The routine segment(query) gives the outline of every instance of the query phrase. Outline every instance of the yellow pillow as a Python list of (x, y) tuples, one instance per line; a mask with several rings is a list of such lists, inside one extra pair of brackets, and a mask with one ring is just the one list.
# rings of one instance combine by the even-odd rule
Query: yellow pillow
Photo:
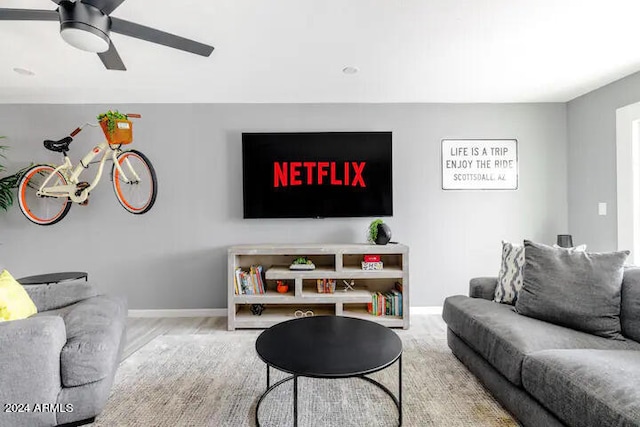
[(21, 284), (16, 281), (7, 270), (3, 270), (0, 274), (0, 321), (23, 319), (37, 313), (37, 308)]

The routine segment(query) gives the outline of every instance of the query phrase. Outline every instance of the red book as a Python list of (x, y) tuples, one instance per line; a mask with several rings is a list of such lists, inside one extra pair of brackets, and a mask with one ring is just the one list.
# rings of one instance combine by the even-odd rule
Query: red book
[(380, 255), (364, 255), (364, 262), (380, 262)]

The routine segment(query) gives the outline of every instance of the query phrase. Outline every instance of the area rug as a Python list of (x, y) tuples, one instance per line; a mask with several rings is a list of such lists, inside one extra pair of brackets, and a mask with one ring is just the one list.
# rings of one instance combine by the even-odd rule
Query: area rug
[[(165, 335), (157, 337), (120, 364), (106, 408), (93, 425), (102, 427), (125, 426), (254, 426), (255, 409), (258, 398), (266, 388), (266, 367), (255, 353), (255, 341), (260, 331), (219, 332), (207, 335)], [(399, 334), (403, 342), (403, 426), (493, 426), (505, 427), (518, 425), (450, 352), (443, 334), (437, 337), (400, 330)], [(398, 424), (396, 407), (388, 396), (372, 384), (357, 378), (335, 380), (300, 378), (299, 383), (299, 401), (298, 414), (299, 426), (394, 426)], [(260, 407), (260, 423), (264, 426), (293, 426), (292, 385), (291, 380), (269, 394)], [(396, 393), (398, 388), (397, 364), (371, 376)], [(271, 370), (272, 383), (285, 375)]]

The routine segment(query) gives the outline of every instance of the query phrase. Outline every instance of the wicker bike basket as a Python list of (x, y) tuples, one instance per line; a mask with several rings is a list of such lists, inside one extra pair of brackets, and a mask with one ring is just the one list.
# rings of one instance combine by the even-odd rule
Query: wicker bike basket
[(100, 125), (105, 135), (109, 144), (130, 144), (133, 140), (133, 135), (132, 122), (128, 120), (115, 120), (115, 129), (111, 132), (109, 131), (107, 123), (107, 119), (100, 120)]

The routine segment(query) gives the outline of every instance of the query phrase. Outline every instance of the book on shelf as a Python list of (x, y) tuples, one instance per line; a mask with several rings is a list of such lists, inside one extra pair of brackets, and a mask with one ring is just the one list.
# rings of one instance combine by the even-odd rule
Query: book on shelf
[(395, 282), (395, 289), (402, 293), (403, 291), (403, 284), (400, 282)]
[(372, 301), (367, 304), (367, 311), (371, 314), (377, 316), (403, 316), (403, 304), (402, 293), (396, 289), (393, 289), (387, 292), (376, 292), (372, 293)]
[(336, 284), (336, 280), (334, 279), (318, 279), (316, 280), (317, 288), (317, 292), (320, 293), (333, 293), (335, 292)]
[(234, 287), (236, 295), (247, 295), (264, 294), (266, 291), (265, 283), (263, 275), (264, 271), (261, 265), (253, 266), (252, 264), (247, 271), (239, 267), (236, 268), (234, 276)]

